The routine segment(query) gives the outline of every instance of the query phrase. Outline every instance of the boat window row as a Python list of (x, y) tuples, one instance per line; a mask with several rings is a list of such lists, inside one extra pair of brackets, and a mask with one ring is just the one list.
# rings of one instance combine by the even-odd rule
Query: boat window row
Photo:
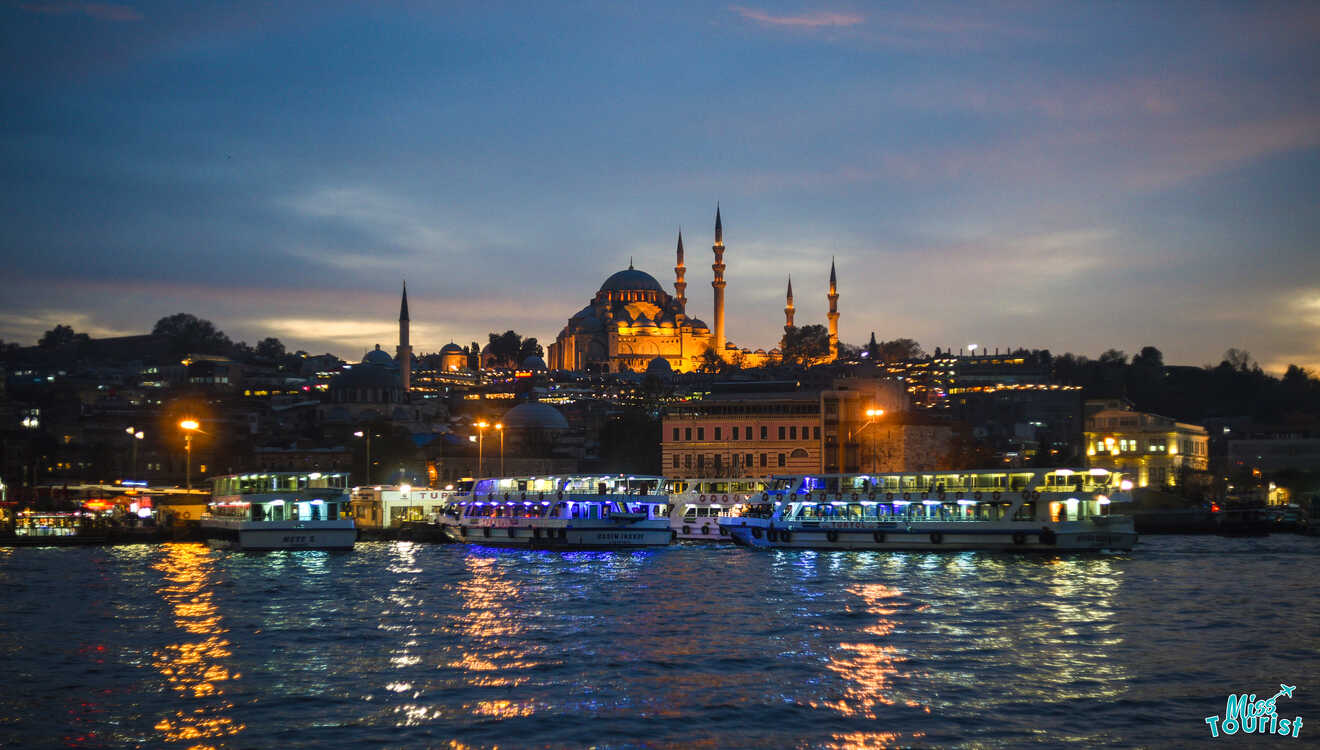
[(299, 521), (338, 520), (341, 515), (341, 503), (316, 499), (293, 501), (276, 500), (264, 503), (215, 503), (208, 507), (208, 515), (214, 518), (225, 518), (248, 521)]
[(653, 495), (658, 493), (664, 482), (663, 478), (651, 476), (580, 476), (552, 477), (531, 477), (478, 479), (473, 486), (475, 496), (508, 495), (516, 494), (521, 497), (524, 493), (549, 494), (562, 492), (567, 494), (626, 495)]
[(636, 514), (651, 518), (667, 517), (668, 506), (662, 503), (588, 502), (562, 501), (553, 504), (547, 501), (537, 502), (479, 502), (465, 504), (461, 516), (471, 518), (551, 518), (574, 519), (607, 519), (613, 515)]
[(788, 520), (821, 521), (881, 521), (890, 519), (964, 521), (996, 521), (1007, 520), (1030, 521), (1035, 517), (1035, 502), (1022, 503), (1015, 514), (1012, 503), (900, 503), (822, 503), (797, 505)]
[(1102, 469), (1085, 471), (1058, 470), (1046, 472), (1005, 472), (943, 473), (876, 475), (806, 476), (796, 490), (800, 494), (822, 492), (829, 494), (840, 494), (880, 492), (950, 492), (1003, 491), (1020, 492), (1029, 488), (1051, 491), (1069, 491), (1100, 492), (1117, 489), (1121, 475)]
[(245, 494), (262, 494), (276, 492), (296, 492), (314, 489), (328, 489), (344, 491), (348, 486), (348, 475), (344, 473), (296, 472), (275, 472), (220, 476), (213, 479), (213, 494), (217, 496), (229, 496)]

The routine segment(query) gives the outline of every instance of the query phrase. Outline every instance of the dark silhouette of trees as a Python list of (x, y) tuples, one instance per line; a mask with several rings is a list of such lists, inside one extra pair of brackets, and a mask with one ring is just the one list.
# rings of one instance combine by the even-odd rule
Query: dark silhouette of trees
[(201, 353), (231, 356), (235, 348), (233, 342), (211, 322), (186, 313), (178, 313), (158, 320), (153, 329), (151, 334), (170, 338), (170, 349), (173, 354)]
[(76, 333), (72, 327), (61, 324), (44, 333), (38, 343), (38, 347), (44, 349), (55, 349), (66, 345), (86, 343), (90, 340), (90, 335)]
[(823, 325), (809, 325), (801, 327), (793, 327), (788, 329), (785, 334), (781, 351), (784, 363), (792, 365), (805, 365), (816, 359), (826, 356), (829, 352), (829, 337), (828, 330)]

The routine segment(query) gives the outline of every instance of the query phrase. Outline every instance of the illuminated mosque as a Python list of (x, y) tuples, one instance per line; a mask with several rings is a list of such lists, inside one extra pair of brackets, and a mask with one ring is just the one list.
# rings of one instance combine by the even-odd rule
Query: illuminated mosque
[[(725, 340), (724, 246), (721, 216), (717, 206), (713, 251), (714, 255), (712, 288), (714, 293), (713, 329), (700, 319), (688, 316), (683, 241), (679, 232), (673, 297), (653, 276), (630, 265), (607, 278), (588, 304), (570, 318), (547, 351), (548, 367), (555, 370), (614, 372), (644, 372), (656, 369), (689, 372), (701, 368), (704, 353), (714, 351), (725, 361), (748, 367), (774, 363), (780, 359), (780, 350), (742, 349)], [(838, 356), (838, 297), (835, 270), (831, 262), (828, 318), (829, 328), (830, 360)], [(787, 288), (786, 330), (792, 326), (794, 309), (791, 280)]]

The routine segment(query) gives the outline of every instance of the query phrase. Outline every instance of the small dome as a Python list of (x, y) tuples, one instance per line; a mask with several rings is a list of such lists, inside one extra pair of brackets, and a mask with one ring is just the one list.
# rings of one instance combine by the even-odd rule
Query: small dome
[(529, 401), (515, 406), (503, 415), (502, 421), (506, 429), (513, 430), (567, 430), (569, 426), (566, 420), (560, 412), (550, 405)]
[(373, 365), (387, 367), (396, 367), (394, 359), (387, 353), (381, 350), (380, 345), (377, 344), (375, 350), (367, 353), (362, 360), (362, 365)]
[(694, 329), (709, 330), (709, 328), (705, 322), (696, 318), (689, 318), (687, 322), (689, 326)]
[(440, 349), (440, 354), (464, 354), (466, 350), (454, 343), (451, 342)]
[(663, 377), (668, 376), (673, 374), (672, 365), (663, 357), (658, 356), (649, 361), (646, 371), (647, 375), (654, 375)]
[(543, 371), (548, 369), (544, 359), (535, 355), (531, 355), (524, 359), (521, 364), (522, 370)]
[(650, 328), (657, 327), (656, 323), (644, 313), (634, 321), (633, 325), (637, 327)]
[(664, 292), (662, 285), (653, 277), (647, 273), (630, 267), (630, 268), (617, 272), (607, 278), (601, 286), (599, 291), (651, 291)]

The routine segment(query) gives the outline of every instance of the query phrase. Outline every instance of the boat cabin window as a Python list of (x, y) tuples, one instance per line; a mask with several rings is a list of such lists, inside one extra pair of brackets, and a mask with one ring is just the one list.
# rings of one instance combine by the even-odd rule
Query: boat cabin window
[(1014, 515), (1013, 520), (1020, 521), (1033, 521), (1036, 519), (1035, 510), (1036, 503), (1033, 501), (1028, 501), (1023, 503), (1018, 509), (1017, 513)]

